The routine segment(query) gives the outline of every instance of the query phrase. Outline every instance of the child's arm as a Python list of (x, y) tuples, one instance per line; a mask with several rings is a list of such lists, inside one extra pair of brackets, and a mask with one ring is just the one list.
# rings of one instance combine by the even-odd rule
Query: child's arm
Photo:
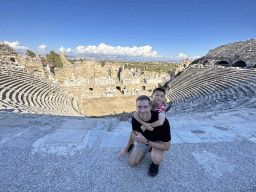
[(158, 115), (158, 120), (152, 123), (151, 124), (152, 127), (155, 127), (162, 126), (165, 120), (165, 116), (163, 115)]
[(137, 112), (135, 112), (134, 117), (138, 122), (142, 124), (141, 128), (143, 132), (147, 129), (151, 131), (154, 129), (152, 127), (151, 124), (147, 123), (143, 121), (142, 121)]
[(162, 126), (165, 120), (165, 108), (163, 104), (160, 105), (161, 107), (162, 108), (158, 109), (158, 120), (152, 123), (151, 124), (152, 127), (155, 127)]

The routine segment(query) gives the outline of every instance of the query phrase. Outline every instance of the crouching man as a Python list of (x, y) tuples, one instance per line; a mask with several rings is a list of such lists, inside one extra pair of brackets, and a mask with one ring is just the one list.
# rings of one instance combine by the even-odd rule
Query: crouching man
[[(121, 152), (118, 157), (118, 159), (126, 157), (127, 154), (131, 148), (135, 140), (137, 144), (133, 150), (131, 155), (129, 159), (129, 165), (134, 166), (140, 162), (144, 157), (147, 152), (151, 151), (151, 156), (152, 162), (150, 166), (148, 174), (151, 176), (156, 176), (158, 172), (158, 168), (164, 156), (164, 152), (169, 150), (171, 145), (171, 135), (169, 122), (166, 118), (162, 126), (156, 127), (151, 131), (147, 130), (143, 132), (141, 128), (140, 129), (141, 125), (133, 116), (132, 121), (132, 130), (127, 144), (125, 148)], [(144, 95), (141, 95), (136, 100), (136, 105), (139, 116), (143, 121), (148, 123), (152, 123), (158, 120), (158, 112), (152, 111), (150, 103), (150, 98)]]

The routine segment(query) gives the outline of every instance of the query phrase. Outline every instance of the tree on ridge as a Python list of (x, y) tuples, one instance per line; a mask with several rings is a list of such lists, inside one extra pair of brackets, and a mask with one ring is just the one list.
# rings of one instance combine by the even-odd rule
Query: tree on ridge
[(37, 56), (36, 55), (33, 51), (27, 50), (26, 52), (26, 56), (27, 55), (33, 58)]
[(60, 58), (60, 55), (53, 51), (49, 51), (51, 52), (45, 56), (52, 62), (52, 64), (56, 67), (62, 67), (63, 65)]

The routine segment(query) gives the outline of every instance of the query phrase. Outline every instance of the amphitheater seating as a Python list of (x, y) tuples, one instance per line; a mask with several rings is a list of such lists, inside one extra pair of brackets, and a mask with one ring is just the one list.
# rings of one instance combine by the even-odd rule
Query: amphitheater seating
[(61, 91), (61, 87), (57, 86), (42, 78), (29, 73), (22, 69), (17, 68), (14, 66), (0, 65), (0, 109), (16, 109), (22, 112), (39, 113), (47, 114), (60, 115), (79, 116), (83, 114), (79, 112), (78, 104), (77, 103), (78, 101), (72, 98)]
[(192, 67), (188, 70), (185, 71), (168, 84), (167, 91), (167, 96), (171, 102), (167, 108), (170, 108), (169, 113), (182, 113), (200, 111), (207, 111), (215, 109), (222, 110), (220, 109), (232, 108), (240, 106), (248, 106), (249, 102), (251, 106), (255, 106), (256, 86), (256, 69), (243, 69), (232, 67), (224, 67), (216, 66), (214, 67), (210, 67), (200, 68)]

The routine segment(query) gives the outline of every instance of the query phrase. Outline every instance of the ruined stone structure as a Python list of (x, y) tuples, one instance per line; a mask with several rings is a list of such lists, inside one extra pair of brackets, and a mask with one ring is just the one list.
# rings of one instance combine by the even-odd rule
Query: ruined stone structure
[(171, 73), (171, 78), (174, 78), (180, 74), (185, 68), (189, 67), (189, 66), (192, 62), (192, 60), (188, 59), (184, 59), (183, 61), (178, 64), (177, 65)]
[[(215, 110), (223, 110), (238, 107), (256, 107), (256, 76), (254, 47), (248, 48), (248, 45), (255, 45), (255, 40), (246, 40), (246, 45), (239, 49), (241, 54), (240, 57), (231, 55), (232, 51), (225, 49), (227, 55), (226, 59), (229, 63), (222, 66), (218, 60), (218, 54), (213, 58), (213, 49), (204, 57), (193, 62), (186, 60), (181, 63), (176, 67), (174, 75), (176, 77), (170, 79), (170, 74), (166, 73), (144, 72), (137, 69), (125, 70), (123, 65), (107, 62), (103, 63), (96, 61), (89, 61), (77, 62), (75, 66), (68, 61), (65, 54), (61, 54), (61, 58), (63, 63), (63, 67), (56, 69), (53, 74), (49, 65), (45, 66), (45, 62), (38, 55), (34, 60), (29, 57), (18, 54), (8, 46), (1, 43), (0, 56), (0, 108), (14, 109), (20, 111), (25, 111), (31, 113), (38, 113), (62, 115), (81, 115), (79, 108), (79, 103), (83, 97), (87, 98), (104, 97), (111, 97), (131, 95), (137, 95), (150, 91), (159, 85), (161, 81), (166, 82), (165, 87), (167, 91), (167, 109), (168, 113), (201, 112)], [(29, 68), (29, 66), (38, 66), (37, 70), (42, 70), (42, 74), (47, 74), (47, 79), (35, 72), (36, 68)], [(227, 45), (232, 48), (240, 46), (235, 43)], [(210, 55), (212, 56), (207, 63), (203, 60)], [(241, 58), (246, 65), (239, 65), (242, 63)]]
[(0, 43), (0, 109), (9, 109), (23, 113), (38, 113), (56, 115), (69, 115), (78, 116), (82, 115), (78, 107), (79, 100), (77, 98), (68, 96), (57, 81), (55, 83), (54, 75), (51, 71), (50, 66), (45, 64), (38, 54), (36, 58), (31, 58), (28, 56), (19, 54), (7, 45)]
[(49, 60), (45, 59), (39, 55), (37, 53), (36, 57), (32, 58), (31, 57), (27, 55), (23, 55), (18, 53), (12, 48), (10, 46), (0, 42), (0, 61), (2, 64), (6, 64), (10, 63), (16, 65), (16, 67), (21, 69), (25, 69), (31, 73), (34, 73), (39, 75), (44, 78), (48, 79), (56, 83), (54, 78), (53, 71), (53, 66), (50, 62)]
[(158, 86), (159, 83), (162, 83), (170, 79), (170, 75), (167, 73), (163, 73), (159, 74), (155, 72), (142, 72), (137, 69), (133, 69), (129, 70), (124, 68), (124, 66), (120, 64), (116, 64), (109, 62), (87, 61), (89, 60), (77, 61), (74, 64), (74, 65), (69, 62), (66, 55), (63, 53), (60, 54), (63, 65), (62, 68), (55, 69), (55, 78), (58, 79), (64, 89), (67, 90), (70, 94), (79, 96), (79, 98), (86, 98), (109, 97), (121, 96), (134, 95), (138, 95), (143, 93), (143, 91), (151, 91)]
[(256, 68), (256, 39), (247, 39), (249, 40), (232, 43), (226, 44), (228, 45), (223, 45), (209, 51), (205, 56), (194, 61), (193, 60), (192, 64), (211, 65), (210, 66), (218, 65), (227, 67), (231, 67), (252, 68)]

